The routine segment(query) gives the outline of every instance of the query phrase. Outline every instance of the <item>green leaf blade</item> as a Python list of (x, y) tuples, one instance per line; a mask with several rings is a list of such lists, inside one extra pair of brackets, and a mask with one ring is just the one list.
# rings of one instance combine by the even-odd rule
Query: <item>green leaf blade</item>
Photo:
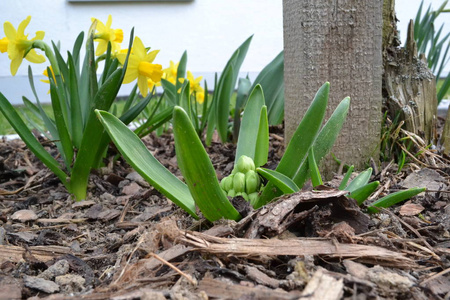
[(259, 127), (261, 116), (261, 110), (265, 103), (264, 96), (261, 86), (257, 85), (250, 95), (246, 106), (244, 110), (244, 115), (242, 119), (237, 146), (235, 157), (235, 163), (236, 165), (238, 160), (243, 154), (255, 160), (255, 155), (259, 129)]
[(106, 130), (125, 159), (138, 173), (154, 187), (195, 218), (198, 218), (195, 212), (195, 203), (189, 192), (188, 187), (162, 165), (156, 159), (148, 150), (139, 138), (119, 120), (114, 116), (108, 112), (96, 110), (96, 113)]
[(213, 221), (223, 218), (235, 220), (239, 219), (240, 215), (231, 204), (221, 188), (218, 181), (217, 176), (209, 158), (186, 112), (180, 106), (175, 106), (173, 116), (173, 127), (175, 142), (175, 146), (177, 157), (177, 161), (181, 172), (197, 205), (203, 214), (208, 220)]
[[(276, 170), (281, 173), (292, 179), (296, 178), (298, 173), (301, 169), (302, 164), (305, 162), (309, 149), (314, 143), (317, 137), (319, 130), (324, 118), (328, 100), (330, 84), (327, 82), (320, 87), (311, 104), (293, 135), (279, 164)], [(281, 194), (282, 193), (278, 190), (269, 182), (263, 192), (257, 203), (255, 209), (271, 201), (272, 199)], [(298, 184), (294, 179), (294, 183)]]
[(285, 194), (291, 194), (296, 192), (300, 190), (298, 186), (288, 177), (281, 173), (277, 172), (277, 171), (264, 168), (257, 168), (256, 171), (262, 176), (271, 182)]
[(67, 177), (66, 173), (62, 170), (59, 164), (45, 149), (37, 140), (17, 113), (14, 108), (3, 94), (0, 91), (0, 110), (8, 121), (30, 150), (53, 172), (68, 189), (70, 192), (70, 186), (67, 181)]

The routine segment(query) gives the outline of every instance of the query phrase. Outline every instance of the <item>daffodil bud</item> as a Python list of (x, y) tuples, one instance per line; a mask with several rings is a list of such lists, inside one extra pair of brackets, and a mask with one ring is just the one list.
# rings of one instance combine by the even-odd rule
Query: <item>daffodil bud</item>
[(243, 192), (245, 192), (245, 177), (244, 173), (238, 172), (233, 176), (233, 188), (236, 193)]
[(256, 192), (248, 194), (249, 201), (252, 206), (258, 201), (259, 197), (259, 196), (258, 192)]
[(246, 173), (250, 170), (255, 170), (255, 165), (252, 158), (248, 157), (249, 156), (242, 155), (238, 160), (236, 165), (239, 172)]
[(253, 170), (249, 170), (245, 175), (246, 187), (246, 192), (249, 194), (256, 192), (259, 190), (261, 182), (260, 181), (259, 175), (254, 171)]

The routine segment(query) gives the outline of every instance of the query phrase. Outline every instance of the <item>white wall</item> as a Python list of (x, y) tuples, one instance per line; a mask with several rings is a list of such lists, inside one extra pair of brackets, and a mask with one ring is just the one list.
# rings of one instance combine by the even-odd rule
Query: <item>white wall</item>
[[(33, 16), (27, 31), (33, 37), (36, 30), (44, 30), (46, 34), (45, 41), (59, 40), (63, 50), (71, 49), (74, 41), (80, 31), (87, 31), (91, 23), (91, 17), (96, 17), (105, 23), (109, 13), (113, 18), (112, 28), (122, 28), (124, 32), (123, 48), (127, 48), (130, 29), (135, 26), (135, 34), (141, 38), (146, 46), (161, 50), (155, 62), (167, 67), (170, 60), (178, 61), (185, 49), (188, 53), (188, 69), (192, 71), (196, 77), (202, 75), (208, 78), (209, 86), (213, 85), (213, 72), (220, 72), (235, 49), (251, 35), (254, 35), (249, 51), (241, 69), (245, 73), (250, 72), (254, 76), (283, 49), (282, 24), (282, 0), (194, 0), (190, 2), (131, 2), (75, 3), (64, 0), (0, 0), (0, 24), (9, 21), (17, 28), (18, 24), (29, 15)], [(27, 81), (27, 60), (23, 63), (15, 77), (11, 77), (9, 69), (10, 62), (6, 54), (0, 54), (0, 91), (12, 102), (21, 103), (21, 96), (25, 94), (31, 97)], [(44, 98), (49, 86), (39, 82), (37, 86)], [(32, 66), (35, 73), (41, 74), (45, 68), (45, 64)], [(0, 30), (0, 38), (5, 35)]]
[[(45, 41), (59, 40), (64, 51), (71, 48), (76, 37), (80, 31), (86, 31), (90, 25), (90, 17), (96, 17), (105, 23), (109, 13), (113, 16), (113, 28), (122, 28), (125, 33), (123, 47), (127, 47), (130, 29), (135, 26), (135, 35), (140, 37), (146, 46), (161, 50), (155, 62), (167, 66), (170, 60), (178, 61), (184, 50), (188, 50), (188, 67), (196, 76), (203, 75), (208, 81), (209, 85), (213, 86), (213, 73), (221, 71), (234, 50), (250, 35), (255, 34), (246, 58), (241, 69), (243, 75), (248, 72), (253, 77), (283, 49), (282, 0), (195, 0), (189, 2), (119, 2), (75, 3), (64, 0), (0, 0), (0, 24), (10, 21), (15, 27), (29, 15), (33, 16), (27, 31), (32, 38), (36, 30), (44, 30), (46, 34)], [(21, 103), (21, 96), (25, 95), (32, 98), (26, 75), (28, 62), (24, 61), (15, 78), (10, 75), (9, 60), (6, 54), (0, 54), (0, 91), (12, 102)], [(398, 25), (403, 42), (406, 34), (406, 28), (410, 18), (414, 18), (420, 4), (420, 0), (396, 0), (397, 17), (401, 21)], [(38, 82), (36, 84), (42, 98), (47, 98), (48, 85)], [(439, 22), (443, 22), (447, 17), (446, 32), (450, 32), (450, 13), (440, 17)], [(425, 0), (426, 8), (430, 2), (435, 10), (441, 4), (442, 0)], [(42, 65), (33, 65), (34, 74), (41, 74), (46, 67)], [(125, 95), (130, 88), (129, 84), (121, 93)], [(5, 35), (0, 29), (0, 38)]]

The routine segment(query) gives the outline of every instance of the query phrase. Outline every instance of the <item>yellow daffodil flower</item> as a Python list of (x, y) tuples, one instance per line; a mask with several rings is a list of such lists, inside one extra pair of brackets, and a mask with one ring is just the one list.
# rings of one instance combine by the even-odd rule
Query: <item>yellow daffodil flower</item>
[[(196, 101), (200, 104), (202, 104), (204, 100), (204, 90), (200, 85), (200, 81), (202, 80), (202, 76), (200, 76), (196, 78), (194, 78), (193, 74), (189, 71), (187, 71), (187, 80), (189, 80), (190, 88), (190, 94), (195, 93), (196, 97)], [(180, 78), (180, 82), (184, 82), (184, 78)]]
[[(43, 72), (42, 74), (48, 78), (49, 76), (47, 67)], [(50, 80), (48, 79), (42, 79), (39, 81), (50, 84)], [(49, 67), (51, 72), (52, 72), (53, 78), (56, 82), (56, 79), (53, 73), (52, 67), (50, 66)]]
[[(132, 49), (132, 52), (129, 57), (128, 64), (124, 80), (124, 84), (134, 81), (137, 77), (139, 90), (143, 97), (147, 97), (149, 86), (148, 79), (151, 79), (154, 83), (158, 83), (161, 79), (163, 74), (162, 65), (158, 64), (152, 64), (155, 58), (159, 51), (160, 50), (155, 50), (148, 53), (142, 42), (139, 37), (135, 37)], [(122, 53), (118, 53), (117, 57), (119, 61), (123, 66), (126, 58), (126, 54)]]
[(35, 49), (32, 49), (34, 41), (43, 39), (45, 35), (45, 31), (37, 31), (36, 36), (32, 39), (28, 41), (28, 35), (29, 34), (25, 35), (25, 30), (31, 20), (31, 16), (29, 16), (19, 24), (17, 31), (14, 27), (10, 22), (4, 22), (4, 30), (6, 37), (2, 38), (0, 42), (0, 50), (2, 53), (7, 52), (8, 56), (11, 60), (10, 70), (13, 77), (16, 73), (21, 64), (24, 58), (33, 63), (41, 63), (45, 62), (45, 57), (36, 53)]
[[(48, 69), (46, 68), (43, 72), (42, 74), (48, 78), (49, 78)], [(56, 79), (51, 66), (47, 67), (49, 68), (52, 75), (54, 81), (56, 82)], [(40, 81), (45, 83), (50, 84), (50, 80), (48, 79), (41, 79)], [(50, 91), (50, 89), (48, 92), (49, 95)]]
[(118, 52), (120, 49), (120, 45), (123, 40), (123, 29), (111, 29), (112, 19), (111, 15), (109, 15), (106, 24), (104, 24), (96, 18), (92, 18), (92, 23), (97, 19), (97, 24), (96, 28), (97, 32), (95, 35), (94, 41), (98, 42), (96, 53), (97, 57), (101, 55), (107, 51), (108, 43), (111, 42), (111, 52), (114, 53)]
[(151, 79), (149, 79), (151, 78), (147, 79), (148, 85), (150, 91), (153, 91), (153, 94), (157, 93), (156, 92), (156, 88), (154, 91), (153, 89), (155, 88), (153, 87), (161, 86), (161, 82), (159, 81), (160, 82), (155, 82)]
[(173, 61), (170, 61), (170, 66), (162, 71), (164, 72), (163, 77), (163, 78), (175, 85), (176, 84), (177, 72), (179, 62), (175, 64)]

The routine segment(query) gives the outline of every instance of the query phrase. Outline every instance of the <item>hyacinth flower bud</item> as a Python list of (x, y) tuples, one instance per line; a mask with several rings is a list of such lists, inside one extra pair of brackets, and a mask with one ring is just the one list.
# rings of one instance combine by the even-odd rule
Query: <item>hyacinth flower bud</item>
[(228, 176), (223, 178), (220, 183), (220, 187), (224, 190), (228, 192), (229, 190), (233, 188), (233, 179), (234, 175), (230, 175)]
[(232, 189), (230, 189), (227, 194), (227, 196), (231, 197), (235, 197), (236, 194), (234, 190)]
[(251, 170), (249, 170), (245, 175), (246, 188), (246, 192), (249, 194), (259, 191), (260, 186), (261, 182), (259, 176), (255, 171)]
[(248, 196), (249, 200), (248, 200), (252, 206), (256, 203), (257, 203), (258, 197), (259, 199), (259, 193), (257, 192), (252, 193), (248, 194)]
[(225, 191), (229, 191), (229, 190), (233, 189), (233, 179), (234, 175), (230, 175), (223, 179), (225, 180), (224, 185), (224, 189)]
[(233, 188), (236, 193), (240, 193), (245, 192), (245, 176), (243, 173), (239, 172), (233, 176)]
[(238, 160), (236, 165), (239, 172), (244, 173), (244, 174), (248, 172), (247, 171), (251, 170), (254, 171), (255, 169), (255, 165), (252, 158), (248, 157), (249, 156), (242, 155)]

